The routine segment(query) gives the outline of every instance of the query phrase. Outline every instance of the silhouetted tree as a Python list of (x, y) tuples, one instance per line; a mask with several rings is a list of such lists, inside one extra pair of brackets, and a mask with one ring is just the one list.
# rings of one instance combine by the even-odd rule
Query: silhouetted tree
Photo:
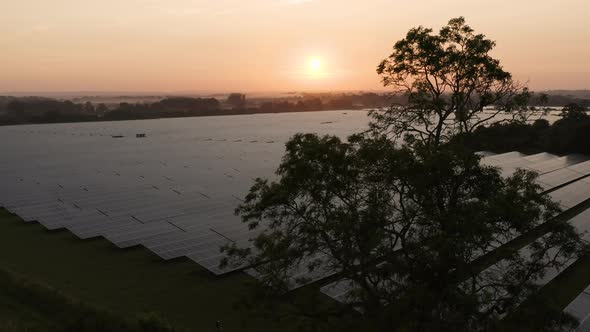
[[(452, 19), (437, 35), (429, 28), (420, 27), (411, 29), (404, 38), (394, 45), (393, 53), (379, 64), (377, 71), (381, 78), (384, 86), (392, 88), (394, 95), (405, 95), (408, 101), (407, 105), (393, 104), (387, 112), (373, 112), (375, 130), (397, 137), (409, 135), (416, 139), (437, 145), (449, 139), (452, 135), (472, 131), (480, 125), (499, 120), (498, 115), (505, 113), (512, 119), (525, 120), (529, 115), (527, 105), (530, 98), (528, 90), (514, 82), (510, 73), (504, 70), (499, 61), (490, 55), (496, 43), (481, 34), (475, 34), (472, 28), (465, 24), (464, 17)], [(494, 106), (494, 110), (488, 110), (488, 106)]]
[(309, 99), (306, 99), (305, 102), (306, 107), (310, 110), (315, 111), (319, 111), (323, 109), (323, 104), (320, 98), (313, 98)]
[(563, 108), (561, 113), (560, 116), (565, 120), (586, 120), (590, 119), (590, 118), (588, 114), (588, 109), (575, 103), (570, 103)]
[(259, 109), (263, 112), (272, 112), (274, 110), (274, 106), (272, 102), (263, 102), (259, 107)]
[(13, 100), (8, 103), (6, 107), (7, 113), (10, 116), (15, 118), (19, 118), (23, 116), (24, 116), (25, 108), (25, 104), (22, 102), (18, 100)]
[[(277, 171), (277, 181), (258, 179), (236, 212), (250, 228), (261, 230), (248, 246), (235, 243), (222, 248), (228, 255), (221, 265), (234, 264), (249, 266), (271, 295), (281, 294), (296, 286), (324, 277), (333, 277), (349, 290), (341, 299), (357, 310), (366, 330), (387, 331), (483, 331), (502, 330), (501, 318), (517, 310), (522, 301), (537, 290), (536, 281), (552, 268), (559, 268), (582, 252), (584, 246), (574, 228), (564, 220), (554, 218), (561, 210), (535, 182), (536, 174), (522, 170), (507, 178), (501, 176), (498, 169), (480, 165), (480, 158), (462, 144), (457, 135), (473, 130), (482, 119), (476, 119), (486, 105), (502, 103), (503, 110), (519, 111), (529, 93), (517, 89), (508, 74), (488, 54), (494, 43), (472, 32), (462, 18), (451, 20), (438, 36), (423, 28), (411, 29), (406, 38), (396, 44), (394, 54), (379, 67), (385, 84), (408, 88), (408, 107), (394, 107), (384, 113), (373, 113), (373, 131), (350, 136), (346, 142), (337, 137), (298, 133), (286, 145), (286, 153)], [(510, 240), (539, 230), (542, 224), (546, 232), (524, 252), (502, 246)], [(545, 331), (556, 331), (571, 323), (558, 313), (536, 317)], [(399, 142), (395, 138), (408, 132), (417, 137)], [(490, 264), (496, 264), (493, 272), (487, 269)]]
[(93, 114), (95, 113), (95, 109), (94, 105), (90, 102), (86, 102), (82, 108), (84, 113)]
[(233, 93), (229, 95), (227, 99), (227, 103), (232, 106), (233, 109), (244, 109), (246, 106), (246, 97), (244, 94), (238, 93)]
[(96, 108), (96, 112), (99, 114), (103, 114), (107, 112), (108, 112), (108, 107), (103, 103), (99, 103)]

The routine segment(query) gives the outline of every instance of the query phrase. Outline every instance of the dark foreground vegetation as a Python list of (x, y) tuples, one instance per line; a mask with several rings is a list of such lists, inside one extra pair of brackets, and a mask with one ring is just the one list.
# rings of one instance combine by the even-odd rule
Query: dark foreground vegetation
[(547, 152), (562, 155), (577, 153), (590, 155), (590, 117), (589, 109), (577, 104), (569, 104), (564, 107), (560, 119), (551, 124), (547, 120), (541, 119), (531, 122), (498, 123), (491, 126), (478, 128), (464, 140), (474, 151), (486, 150), (497, 152), (519, 151), (528, 153)]
[(0, 331), (7, 332), (35, 331), (88, 332), (171, 332), (175, 329), (168, 323), (155, 314), (148, 314), (133, 318), (124, 317), (119, 314), (97, 309), (91, 306), (71, 299), (52, 288), (32, 282), (25, 278), (4, 270), (0, 270), (0, 307), (6, 309), (0, 309)]

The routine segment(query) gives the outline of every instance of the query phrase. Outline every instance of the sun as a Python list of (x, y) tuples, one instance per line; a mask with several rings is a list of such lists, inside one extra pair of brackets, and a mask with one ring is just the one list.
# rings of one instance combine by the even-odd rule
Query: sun
[(320, 59), (318, 58), (311, 58), (309, 62), (309, 69), (310, 73), (316, 75), (321, 73), (322, 65), (322, 63)]

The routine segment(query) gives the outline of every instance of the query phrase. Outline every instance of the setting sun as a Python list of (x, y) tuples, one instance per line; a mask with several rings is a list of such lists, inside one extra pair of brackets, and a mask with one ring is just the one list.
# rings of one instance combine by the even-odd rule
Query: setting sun
[(322, 65), (322, 63), (320, 59), (318, 58), (312, 58), (309, 62), (309, 72), (314, 75), (317, 75), (321, 73)]

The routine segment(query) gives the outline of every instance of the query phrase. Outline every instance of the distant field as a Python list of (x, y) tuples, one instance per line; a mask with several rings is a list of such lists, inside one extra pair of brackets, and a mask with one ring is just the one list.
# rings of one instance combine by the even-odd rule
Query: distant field
[[(234, 309), (234, 304), (244, 294), (249, 277), (241, 272), (222, 278), (215, 278), (197, 264), (186, 260), (166, 262), (142, 248), (121, 251), (104, 239), (81, 241), (67, 231), (49, 232), (37, 223), (26, 223), (0, 208), (0, 267), (56, 289), (68, 296), (117, 313), (130, 316), (140, 313), (155, 312), (168, 319), (178, 327), (192, 331), (215, 331), (215, 320), (223, 320), (225, 331), (290, 331), (286, 326), (277, 326), (274, 321), (252, 321)], [(25, 308), (12, 308), (0, 298), (0, 320), (18, 312), (22, 317)]]

